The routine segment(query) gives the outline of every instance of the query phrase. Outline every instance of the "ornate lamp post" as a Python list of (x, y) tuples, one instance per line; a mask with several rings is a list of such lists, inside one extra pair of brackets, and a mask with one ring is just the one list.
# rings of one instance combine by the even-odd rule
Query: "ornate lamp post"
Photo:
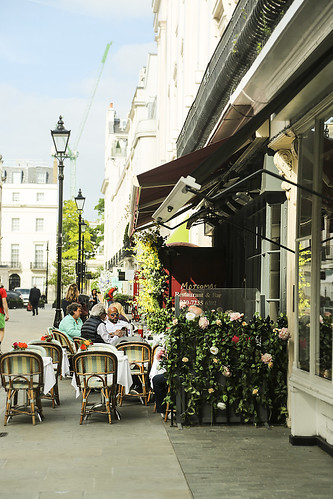
[(81, 281), (82, 283), (81, 276), (82, 272), (81, 271), (81, 238), (82, 218), (82, 214), (85, 202), (85, 198), (82, 194), (81, 189), (79, 189), (78, 194), (75, 198), (75, 201), (79, 218), (78, 224), (79, 228), (78, 250), (77, 271), (77, 282), (78, 290), (81, 291)]
[(58, 327), (62, 317), (61, 308), (61, 284), (62, 262), (62, 229), (63, 207), (63, 188), (64, 172), (63, 174), (64, 166), (63, 161), (66, 156), (66, 152), (70, 135), (70, 132), (64, 128), (64, 123), (61, 115), (60, 117), (56, 129), (51, 130), (51, 134), (55, 149), (55, 156), (58, 161), (58, 223), (57, 246), (57, 277), (56, 310), (54, 322), (54, 327)]
[(85, 260), (84, 241), (84, 235), (87, 224), (82, 220), (81, 227), (82, 236), (81, 255), (81, 274), (82, 290), (83, 290), (85, 279)]

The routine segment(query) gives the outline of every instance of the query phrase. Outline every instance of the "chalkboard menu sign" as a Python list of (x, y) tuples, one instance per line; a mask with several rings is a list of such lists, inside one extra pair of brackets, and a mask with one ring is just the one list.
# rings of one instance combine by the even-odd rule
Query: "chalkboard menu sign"
[(221, 309), (221, 311), (233, 311), (243, 313), (250, 318), (254, 313), (259, 311), (260, 300), (258, 290), (253, 288), (204, 288), (200, 289), (181, 289), (179, 296), (179, 304), (180, 308), (188, 307), (192, 305), (195, 305), (203, 309), (204, 311)]

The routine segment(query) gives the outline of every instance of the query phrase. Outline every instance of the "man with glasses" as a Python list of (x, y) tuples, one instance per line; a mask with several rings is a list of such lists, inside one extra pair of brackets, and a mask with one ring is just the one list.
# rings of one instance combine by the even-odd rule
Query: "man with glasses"
[(105, 322), (107, 314), (103, 305), (104, 304), (99, 303), (94, 306), (91, 310), (89, 319), (84, 323), (81, 329), (81, 335), (83, 338), (91, 340), (94, 343), (101, 343), (116, 344), (120, 339), (116, 336), (117, 341), (115, 342), (113, 338), (107, 331), (105, 327)]

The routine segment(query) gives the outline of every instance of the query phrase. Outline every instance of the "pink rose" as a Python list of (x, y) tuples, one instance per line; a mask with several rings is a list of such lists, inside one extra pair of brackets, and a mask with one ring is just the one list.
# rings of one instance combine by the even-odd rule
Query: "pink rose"
[(205, 317), (200, 317), (199, 322), (198, 321), (199, 326), (201, 329), (205, 329), (207, 328), (209, 324), (209, 320)]
[(266, 353), (261, 355), (261, 359), (263, 363), (268, 364), (271, 362), (272, 362), (272, 355), (268, 353)]

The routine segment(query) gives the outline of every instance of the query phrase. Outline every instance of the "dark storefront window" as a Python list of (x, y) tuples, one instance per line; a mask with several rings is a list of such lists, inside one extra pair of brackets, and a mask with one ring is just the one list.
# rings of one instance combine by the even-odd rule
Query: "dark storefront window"
[(303, 190), (298, 191), (298, 318), (299, 322), (298, 341), (298, 360), (297, 364), (300, 369), (313, 372), (323, 378), (332, 380), (332, 325), (333, 303), (333, 120), (330, 114), (322, 119), (316, 120), (300, 138), (299, 183), (304, 186), (322, 194), (324, 198), (313, 195)]

